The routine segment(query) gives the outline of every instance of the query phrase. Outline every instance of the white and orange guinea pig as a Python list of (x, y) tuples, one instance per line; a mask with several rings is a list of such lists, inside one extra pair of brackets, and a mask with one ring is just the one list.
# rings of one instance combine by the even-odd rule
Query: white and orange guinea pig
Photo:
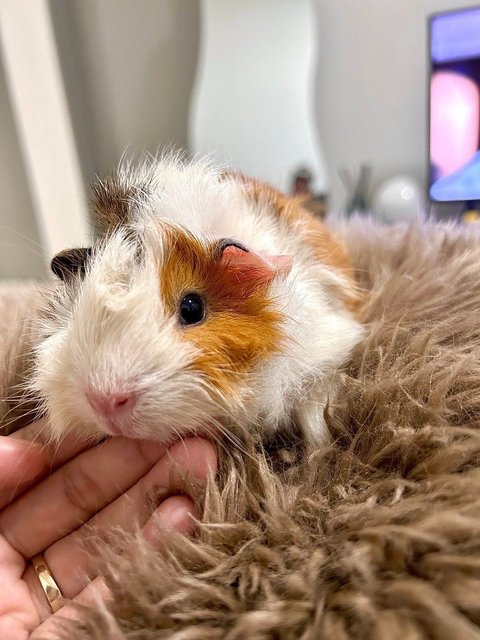
[(256, 430), (267, 436), (280, 429), (299, 428), (306, 440), (322, 444), (328, 437), (323, 415), (326, 402), (334, 390), (335, 373), (362, 337), (362, 327), (354, 315), (360, 297), (346, 253), (322, 223), (311, 216), (298, 202), (263, 184), (200, 162), (187, 163), (169, 157), (135, 169), (127, 168), (95, 187), (93, 208), (97, 224), (104, 229), (102, 237), (91, 248), (66, 250), (52, 260), (52, 270), (61, 278), (48, 297), (48, 307), (42, 317), (32, 385), (48, 415), (53, 439), (72, 429), (86, 436), (120, 435), (166, 442), (191, 433), (216, 435)]

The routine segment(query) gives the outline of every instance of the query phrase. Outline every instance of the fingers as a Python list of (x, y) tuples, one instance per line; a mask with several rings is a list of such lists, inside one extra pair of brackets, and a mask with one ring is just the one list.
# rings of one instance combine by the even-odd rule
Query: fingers
[[(71, 605), (67, 605), (54, 614), (42, 619), (44, 620), (29, 637), (29, 640), (44, 640), (48, 638), (56, 637), (62, 626), (65, 621), (78, 619), (80, 611)], [(97, 578), (90, 583), (86, 589), (75, 598), (74, 603), (85, 606), (91, 606), (97, 603), (106, 602), (110, 597), (110, 593), (104, 582), (101, 578)]]
[[(174, 496), (164, 501), (156, 511), (143, 530), (144, 537), (158, 549), (162, 548), (165, 529), (173, 529), (185, 535), (189, 535), (193, 532), (194, 522), (192, 517), (194, 509), (193, 501), (184, 496)], [(64, 620), (78, 618), (78, 610), (73, 606), (67, 605), (51, 616), (50, 608), (43, 593), (34, 598), (39, 610), (39, 616), (43, 623), (30, 635), (30, 640), (50, 637)], [(111, 595), (102, 578), (95, 578), (84, 587), (80, 593), (73, 598), (73, 603), (91, 607), (96, 603), (108, 601)], [(34, 583), (39, 580), (30, 567), (25, 576), (35, 590), (38, 586)], [(49, 568), (53, 571), (49, 563)]]
[(15, 439), (5, 436), (0, 436), (0, 508), (12, 501), (16, 495), (23, 491), (28, 484), (42, 476), (46, 466), (46, 458), (41, 448), (25, 441)]
[(92, 449), (86, 451), (69, 462), (40, 484), (35, 486), (0, 513), (0, 531), (14, 548), (28, 558), (41, 551), (76, 528), (120, 495), (146, 474), (164, 452), (164, 446), (151, 442), (147, 443), (123, 438), (113, 438)]
[(191, 499), (185, 496), (174, 496), (164, 501), (156, 510), (142, 530), (144, 536), (156, 549), (162, 549), (165, 531), (165, 529), (173, 529), (186, 536), (191, 535), (194, 530), (194, 505)]
[(59, 443), (51, 443), (49, 436), (49, 431), (46, 417), (39, 420), (17, 431), (9, 436), (10, 439), (23, 440), (39, 446), (44, 449), (48, 470), (51, 471), (57, 468), (78, 454), (92, 445), (92, 441), (85, 439), (80, 439), (77, 434), (67, 433)]
[[(149, 503), (155, 494), (171, 487), (171, 477), (173, 468), (204, 483), (210, 471), (215, 473), (217, 462), (215, 448), (202, 438), (192, 438), (176, 443), (166, 454), (164, 447), (155, 443), (113, 438), (73, 458), (44, 481), (28, 491), (0, 513), (0, 531), (11, 546), (27, 559), (43, 550), (51, 571), (65, 596), (72, 597), (89, 592), (84, 589), (98, 568), (91, 566), (84, 550), (85, 537), (95, 535), (106, 536), (113, 526), (128, 531), (139, 525), (144, 525), (144, 535), (154, 546), (161, 546), (165, 527), (171, 527), (187, 535), (193, 531), (193, 502), (185, 496), (173, 496), (165, 500), (157, 509), (154, 517), (149, 521), (151, 509)], [(8, 437), (12, 442), (2, 450), (4, 439), (0, 437), (0, 469), (2, 465), (2, 451), (6, 461), (9, 455), (18, 463), (19, 455), (25, 453), (26, 477), (41, 475), (58, 458), (32, 444), (35, 431), (33, 427), (28, 433), (23, 429), (19, 439)], [(29, 586), (40, 616), (52, 618), (49, 606), (33, 569), (29, 564), (23, 578)], [(62, 449), (61, 456), (76, 455), (77, 442)], [(90, 519), (88, 525), (78, 526)]]
[(45, 420), (40, 420), (8, 436), (0, 436), (0, 509), (7, 505), (34, 483), (45, 477), (54, 470), (89, 446), (88, 441), (80, 441), (72, 435), (68, 436), (58, 445), (44, 445)]
[[(157, 491), (169, 487), (173, 469), (193, 477), (198, 481), (205, 483), (210, 470), (214, 472), (216, 465), (216, 457), (215, 450), (209, 442), (195, 438), (190, 438), (173, 446), (169, 451), (150, 471), (147, 475), (136, 483), (132, 488), (93, 517), (88, 523), (57, 542), (45, 551), (45, 558), (63, 594), (71, 598), (87, 585), (92, 576), (96, 574), (95, 560), (85, 552), (85, 539), (94, 536), (107, 541), (113, 527), (126, 531), (134, 531), (135, 527), (145, 525), (151, 515), (150, 498)], [(147, 525), (146, 535), (156, 545), (161, 537), (161, 533), (155, 534), (155, 527), (164, 524), (186, 534), (192, 533), (193, 523), (191, 517), (193, 510), (193, 504), (191, 499), (184, 496), (173, 496), (163, 502), (157, 510), (155, 520)]]

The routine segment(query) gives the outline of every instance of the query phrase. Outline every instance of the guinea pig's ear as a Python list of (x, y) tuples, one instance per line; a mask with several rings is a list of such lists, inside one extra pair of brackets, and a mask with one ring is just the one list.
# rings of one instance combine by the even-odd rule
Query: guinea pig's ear
[(220, 264), (239, 282), (249, 282), (253, 287), (256, 284), (268, 284), (275, 276), (286, 277), (289, 273), (292, 267), (292, 257), (288, 255), (273, 255), (266, 252), (254, 252), (249, 250), (239, 243), (235, 241), (227, 239), (222, 239), (219, 244), (219, 249), (221, 253), (220, 260)]
[(74, 248), (65, 250), (57, 254), (51, 261), (51, 268), (54, 274), (58, 276), (62, 281), (66, 281), (74, 275), (78, 275), (82, 276), (85, 274), (87, 262), (92, 253), (92, 248)]

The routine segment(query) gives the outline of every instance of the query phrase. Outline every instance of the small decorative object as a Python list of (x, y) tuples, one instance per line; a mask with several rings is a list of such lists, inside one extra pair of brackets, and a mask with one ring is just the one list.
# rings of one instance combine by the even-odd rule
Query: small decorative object
[(476, 224), (480, 223), (480, 202), (472, 202), (470, 201), (466, 203), (466, 209), (463, 213), (461, 218), (464, 223), (469, 224), (475, 223)]
[(339, 175), (347, 194), (347, 204), (345, 208), (347, 215), (354, 213), (367, 213), (370, 209), (370, 193), (371, 167), (363, 163), (358, 171), (343, 168), (339, 170)]
[(381, 183), (374, 195), (372, 201), (372, 210), (376, 217), (386, 223), (391, 224), (399, 222), (412, 220), (418, 216), (422, 209), (422, 200), (421, 189), (415, 180), (408, 176), (404, 175), (400, 175), (388, 179)]
[(303, 198), (304, 206), (317, 216), (322, 218), (325, 216), (326, 208), (326, 198), (325, 194), (314, 192), (312, 184), (314, 182), (312, 172), (307, 166), (301, 166), (293, 175), (291, 190), (292, 195), (296, 195)]
[(309, 197), (309, 198), (313, 197), (313, 193), (311, 185), (312, 179), (312, 174), (308, 167), (300, 167), (295, 173), (293, 177), (292, 194), (295, 195), (305, 195)]

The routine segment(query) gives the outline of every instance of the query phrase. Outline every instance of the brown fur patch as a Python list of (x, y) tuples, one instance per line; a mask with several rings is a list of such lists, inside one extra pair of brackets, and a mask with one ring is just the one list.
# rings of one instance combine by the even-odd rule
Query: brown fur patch
[(147, 177), (143, 182), (137, 178), (134, 172), (126, 172), (121, 175), (112, 175), (93, 185), (92, 192), (91, 206), (94, 220), (100, 231), (107, 233), (120, 225), (124, 225), (131, 221), (132, 211), (132, 205), (148, 194), (149, 182)]
[(193, 363), (193, 368), (200, 371), (222, 391), (228, 391), (239, 376), (249, 370), (260, 358), (278, 349), (282, 334), (280, 327), (280, 315), (272, 309), (268, 295), (268, 282), (258, 273), (243, 272), (234, 265), (221, 259), (214, 245), (206, 246), (188, 232), (166, 231), (165, 250), (166, 258), (160, 268), (160, 285), (162, 298), (173, 315), (177, 314), (182, 296), (192, 292), (200, 294), (206, 302), (207, 315), (202, 323), (188, 327), (179, 327), (179, 335), (201, 349), (201, 356)]

